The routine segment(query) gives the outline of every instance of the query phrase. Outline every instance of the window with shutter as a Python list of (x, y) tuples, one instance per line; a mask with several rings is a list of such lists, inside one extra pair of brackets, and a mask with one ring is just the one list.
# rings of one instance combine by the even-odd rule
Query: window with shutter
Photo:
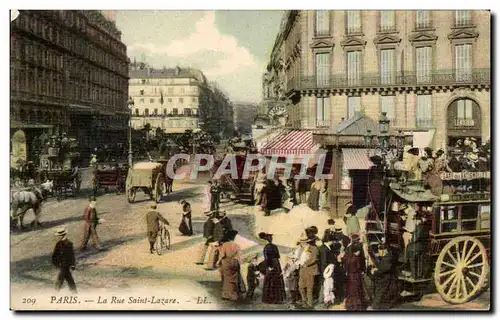
[(470, 11), (466, 10), (458, 10), (456, 11), (455, 12), (455, 25), (458, 26), (467, 26), (471, 24), (471, 15)]
[(429, 47), (420, 47), (416, 49), (416, 53), (417, 83), (427, 83), (431, 82), (431, 76), (432, 62), (431, 57), (432, 51), (432, 47), (428, 46)]
[(325, 127), (329, 126), (329, 112), (328, 108), (329, 108), (330, 101), (329, 97), (317, 97), (316, 100), (316, 126), (319, 127)]
[(329, 70), (330, 66), (329, 65), (329, 53), (319, 53), (317, 54), (316, 55), (316, 70), (317, 86), (319, 87), (323, 87), (328, 86)]
[(347, 53), (347, 67), (348, 85), (351, 86), (355, 86), (360, 85), (361, 63), (360, 59), (361, 55), (361, 51), (352, 51)]
[(360, 33), (361, 31), (361, 12), (359, 11), (348, 11), (347, 14), (347, 26), (346, 31), (347, 29), (347, 34)]
[(416, 111), (417, 115), (416, 120), (416, 124), (417, 128), (428, 128), (433, 126), (432, 113), (432, 95), (417, 95), (417, 109)]
[(385, 85), (389, 84), (393, 84), (395, 79), (394, 72), (395, 71), (394, 64), (394, 49), (385, 49), (380, 51), (380, 66), (381, 84)]
[(470, 82), (472, 79), (471, 53), (471, 44), (464, 44), (462, 45), (456, 45), (455, 47), (456, 81), (459, 82)]
[(325, 10), (320, 10), (322, 11), (316, 11), (315, 31), (315, 35), (318, 36), (325, 35), (329, 35), (330, 33), (330, 20), (329, 18), (330, 12)]
[(391, 10), (387, 11), (381, 11), (380, 14), (380, 30), (383, 31), (391, 31), (395, 29), (395, 12)]

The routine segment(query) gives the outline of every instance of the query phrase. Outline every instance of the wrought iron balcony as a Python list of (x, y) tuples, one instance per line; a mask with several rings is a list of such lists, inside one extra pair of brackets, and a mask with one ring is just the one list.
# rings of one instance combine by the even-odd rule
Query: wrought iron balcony
[[(315, 76), (308, 76), (301, 77), (300, 88), (294, 87), (288, 87), (288, 90), (319, 89), (361, 88), (366, 87), (388, 87), (392, 86), (443, 85), (453, 86), (457, 85), (490, 85), (490, 69), (473, 69), (469, 72), (458, 71), (454, 70), (436, 70), (423, 75), (420, 74), (417, 76), (416, 72), (396, 72), (392, 75), (382, 77), (379, 73), (365, 74), (360, 74), (354, 82), (353, 76), (348, 78), (346, 74), (334, 74), (328, 77), (323, 76), (319, 78)], [(296, 82), (291, 81), (288, 85), (294, 85)]]
[(416, 126), (417, 128), (426, 129), (435, 127), (435, 125), (433, 119), (427, 118), (417, 118), (416, 121)]
[(319, 128), (329, 128), (331, 126), (331, 122), (328, 120), (316, 120), (316, 127)]

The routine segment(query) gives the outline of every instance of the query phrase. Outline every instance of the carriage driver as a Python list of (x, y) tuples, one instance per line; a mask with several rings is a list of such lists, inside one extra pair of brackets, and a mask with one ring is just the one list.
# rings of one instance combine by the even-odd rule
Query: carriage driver
[(150, 206), (152, 210), (149, 211), (146, 216), (147, 228), (147, 232), (148, 238), (150, 245), (150, 254), (154, 253), (154, 246), (158, 232), (159, 228), (159, 221), (161, 221), (167, 225), (169, 225), (169, 222), (156, 210), (158, 205), (154, 204)]

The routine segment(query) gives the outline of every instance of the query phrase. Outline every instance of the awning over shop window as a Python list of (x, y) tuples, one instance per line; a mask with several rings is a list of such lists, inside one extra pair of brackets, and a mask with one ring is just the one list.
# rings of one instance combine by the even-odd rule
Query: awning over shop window
[(366, 170), (370, 169), (373, 165), (369, 158), (368, 153), (372, 150), (368, 149), (362, 149), (346, 148), (342, 148), (343, 165), (343, 169), (348, 170)]
[(292, 130), (283, 133), (277, 136), (265, 145), (263, 147), (260, 151), (260, 153), (266, 156), (271, 156), (275, 155), (280, 156), (314, 154), (319, 150), (320, 145), (314, 142), (312, 131)]

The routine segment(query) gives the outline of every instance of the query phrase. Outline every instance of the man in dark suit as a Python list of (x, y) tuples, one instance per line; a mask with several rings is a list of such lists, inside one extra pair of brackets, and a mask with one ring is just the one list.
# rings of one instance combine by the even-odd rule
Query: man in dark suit
[(218, 211), (219, 209), (220, 196), (221, 192), (221, 188), (218, 183), (217, 180), (214, 180), (212, 185), (210, 189), (211, 197), (211, 204), (210, 210), (214, 210)]
[(167, 225), (169, 225), (169, 223), (160, 213), (156, 211), (158, 205), (154, 204), (151, 207), (152, 210), (148, 212), (146, 216), (147, 228), (147, 232), (148, 238), (150, 245), (150, 253), (154, 253), (154, 246), (158, 232), (159, 228), (159, 221), (161, 221)]
[(55, 286), (56, 291), (59, 291), (63, 283), (65, 279), (72, 293), (76, 294), (77, 290), (71, 271), (75, 269), (75, 258), (73, 246), (73, 243), (67, 239), (67, 233), (65, 228), (61, 228), (54, 234), (59, 237), (59, 241), (56, 244), (52, 256), (52, 264), (59, 269)]
[(214, 242), (214, 229), (216, 221), (218, 221), (216, 217), (216, 212), (212, 211), (204, 213), (208, 218), (206, 222), (204, 224), (204, 228), (203, 235), (206, 240), (203, 246), (202, 246), (199, 258), (196, 264), (200, 265), (204, 264), (207, 252), (210, 245), (210, 244)]

